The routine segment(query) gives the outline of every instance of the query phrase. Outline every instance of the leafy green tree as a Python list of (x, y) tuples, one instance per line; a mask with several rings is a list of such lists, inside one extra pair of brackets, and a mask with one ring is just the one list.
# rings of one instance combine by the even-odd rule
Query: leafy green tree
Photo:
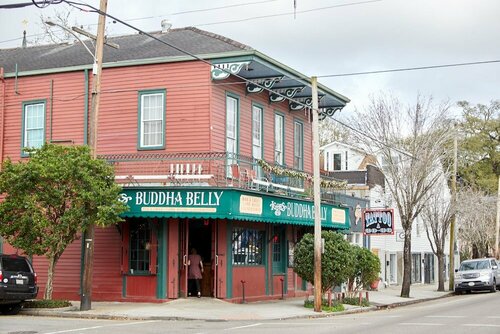
[(495, 194), (497, 190), (497, 178), (500, 173), (500, 100), (493, 101), (488, 105), (478, 104), (474, 106), (464, 100), (457, 104), (462, 108), (462, 120), (459, 124), (459, 130), (462, 135), (459, 144), (458, 175), (465, 180), (468, 186), (475, 186), (490, 194)]
[(352, 245), (350, 251), (352, 252), (353, 264), (351, 267), (351, 272), (349, 276), (349, 291), (353, 291), (357, 288), (370, 286), (371, 283), (375, 281), (379, 278), (380, 270), (380, 262), (378, 257), (369, 250), (365, 248), (362, 248), (356, 245)]
[(113, 168), (104, 161), (92, 159), (89, 148), (85, 146), (61, 146), (48, 144), (37, 150), (29, 150), (31, 155), (29, 161), (14, 163), (9, 159), (4, 162), (0, 177), (0, 192), (5, 196), (0, 205), (0, 233), (11, 245), (22, 250), (29, 255), (45, 255), (48, 260), (48, 276), (44, 298), (51, 299), (53, 290), (52, 286), (56, 265), (67, 246), (77, 239), (80, 233), (90, 225), (105, 226), (121, 221), (119, 215), (125, 210), (125, 206), (117, 200), (121, 188), (115, 184)]
[[(352, 264), (352, 260), (349, 243), (345, 240), (341, 234), (330, 231), (322, 231), (322, 237), (324, 240), (324, 252), (321, 258), (321, 279), (322, 293), (325, 293), (328, 289), (346, 282), (350, 272), (350, 268)], [(314, 235), (308, 233), (296, 244), (294, 252), (294, 271), (302, 278), (309, 282), (314, 282)]]

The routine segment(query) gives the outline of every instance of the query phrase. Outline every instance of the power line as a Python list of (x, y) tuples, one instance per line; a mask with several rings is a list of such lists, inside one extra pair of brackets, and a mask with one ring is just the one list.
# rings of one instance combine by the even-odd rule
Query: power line
[(212, 25), (243, 22), (252, 20), (268, 18), (284, 16), (288, 16), (295, 15), (298, 13), (306, 13), (335, 8), (351, 6), (370, 3), (383, 1), (385, 0), (367, 0), (369, 1), (364, 1), (335, 5), (304, 10), (300, 11), (293, 11), (274, 14), (264, 15), (239, 19), (231, 20), (206, 23), (194, 25), (196, 27)]
[(317, 78), (336, 77), (355, 76), (360, 75), (364, 75), (384, 73), (397, 72), (410, 71), (419, 70), (434, 69), (439, 68), (454, 67), (465, 66), (478, 65), (494, 63), (500, 63), (500, 60), (488, 60), (486, 61), (479, 61), (460, 63), (443, 64), (439, 65), (434, 65), (415, 67), (400, 68), (394, 69), (357, 72), (338, 74), (318, 75)]

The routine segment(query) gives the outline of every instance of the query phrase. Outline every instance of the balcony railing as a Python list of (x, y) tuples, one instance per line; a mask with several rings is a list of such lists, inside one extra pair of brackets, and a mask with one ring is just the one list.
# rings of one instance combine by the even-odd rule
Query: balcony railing
[[(116, 182), (125, 187), (150, 186), (198, 186), (227, 187), (277, 193), (295, 197), (312, 198), (312, 183), (309, 174), (283, 166), (272, 165), (262, 160), (256, 160), (251, 157), (225, 152), (207, 152), (205, 153), (174, 153), (168, 154), (146, 153), (107, 155), (99, 156), (114, 167)], [(345, 193), (340, 189), (333, 189), (331, 185), (336, 184), (334, 178), (322, 176), (322, 184), (328, 187), (322, 187), (322, 193)]]

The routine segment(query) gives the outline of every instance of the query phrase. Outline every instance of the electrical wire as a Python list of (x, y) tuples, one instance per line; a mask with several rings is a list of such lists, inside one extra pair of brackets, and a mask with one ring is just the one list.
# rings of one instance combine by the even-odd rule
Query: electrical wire
[(423, 70), (441, 68), (453, 67), (466, 66), (487, 64), (496, 63), (500, 63), (500, 60), (488, 60), (484, 61), (479, 61), (460, 63), (443, 64), (437, 65), (432, 65), (416, 67), (399, 68), (395, 69), (380, 70), (360, 72), (355, 72), (338, 74), (318, 75), (317, 78), (338, 77), (355, 76), (360, 75), (364, 75), (384, 73), (399, 72), (408, 71)]

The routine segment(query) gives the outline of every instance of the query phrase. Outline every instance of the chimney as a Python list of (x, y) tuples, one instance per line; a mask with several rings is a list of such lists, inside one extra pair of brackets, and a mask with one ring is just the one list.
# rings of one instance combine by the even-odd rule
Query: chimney
[(26, 30), (24, 30), (23, 33), (22, 48), (26, 48), (27, 46), (26, 34)]
[(167, 33), (169, 32), (172, 25), (172, 23), (167, 19), (165, 19), (161, 21), (161, 32), (163, 33)]

